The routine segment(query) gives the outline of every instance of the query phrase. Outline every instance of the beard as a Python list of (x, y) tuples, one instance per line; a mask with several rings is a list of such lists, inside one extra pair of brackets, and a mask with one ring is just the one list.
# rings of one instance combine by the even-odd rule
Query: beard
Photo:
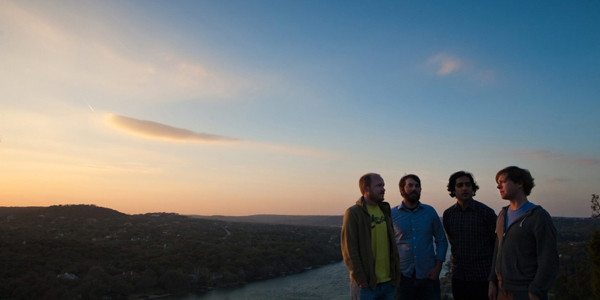
[(420, 193), (416, 192), (412, 192), (411, 194), (405, 194), (404, 196), (405, 200), (409, 202), (414, 204), (415, 203), (419, 202), (420, 198)]

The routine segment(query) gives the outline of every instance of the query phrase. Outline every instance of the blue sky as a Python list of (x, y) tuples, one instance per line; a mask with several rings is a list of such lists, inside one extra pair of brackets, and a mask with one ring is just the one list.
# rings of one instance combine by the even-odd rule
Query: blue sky
[(357, 179), (366, 172), (380, 172), (387, 184), (386, 199), (394, 206), (401, 201), (396, 183), (404, 173), (415, 173), (423, 179), (423, 200), (441, 212), (453, 203), (445, 188), (449, 175), (462, 169), (473, 173), (481, 188), (475, 198), (498, 210), (507, 203), (499, 198), (494, 181), (495, 172), (511, 164), (530, 169), (536, 181), (530, 200), (547, 208), (555, 216), (588, 216), (591, 193), (600, 193), (600, 120), (600, 3), (494, 2), (465, 1), (460, 3), (397, 1), (371, 3), (352, 1), (188, 1), (20, 2), (0, 0), (0, 79), (4, 86), (0, 91), (0, 205), (17, 206), (90, 203), (130, 213), (165, 211), (187, 214), (340, 214), (359, 197)]

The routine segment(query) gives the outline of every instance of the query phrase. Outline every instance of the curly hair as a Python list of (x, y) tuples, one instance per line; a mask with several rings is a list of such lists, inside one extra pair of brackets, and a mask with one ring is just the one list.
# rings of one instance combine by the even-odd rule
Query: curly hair
[(447, 189), (450, 193), (449, 192), (450, 197), (454, 197), (456, 196), (455, 191), (456, 180), (461, 177), (466, 176), (470, 181), (473, 191), (473, 196), (475, 196), (476, 192), (479, 188), (479, 187), (475, 181), (472, 174), (468, 172), (462, 171), (460, 171), (455, 173), (450, 176), (448, 186), (447, 184)]

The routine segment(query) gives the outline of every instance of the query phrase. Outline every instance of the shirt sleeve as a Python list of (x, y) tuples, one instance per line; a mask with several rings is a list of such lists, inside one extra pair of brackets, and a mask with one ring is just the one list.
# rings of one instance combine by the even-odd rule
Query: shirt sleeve
[(350, 272), (350, 276), (355, 283), (359, 283), (367, 281), (367, 277), (361, 261), (358, 243), (359, 243), (356, 215), (352, 213), (350, 208), (346, 210), (343, 220), (343, 224), (341, 232), (341, 245), (343, 258), (346, 265)]
[(442, 221), (443, 219), (443, 226), (446, 233), (447, 238), (450, 243), (452, 242), (452, 238), (451, 234), (449, 230), (449, 210), (445, 210), (447, 211), (444, 211)]
[(448, 242), (446, 238), (445, 232), (439, 217), (436, 211), (432, 208), (434, 213), (433, 222), (434, 235), (436, 247), (436, 260), (445, 261), (448, 246)]
[(497, 217), (496, 213), (492, 210), (490, 209), (485, 222), (486, 222), (487, 229), (486, 232), (490, 233), (490, 238), (492, 241), (496, 239), (496, 225)]
[[(498, 286), (498, 280), (496, 272), (495, 273), (496, 260), (498, 253), (498, 245), (499, 243), (497, 229), (498, 216), (496, 219), (496, 223), (494, 227), (494, 239), (495, 241), (494, 246), (494, 250), (492, 260), (492, 266), (490, 271), (490, 275), (488, 279), (491, 282)], [(500, 214), (499, 212), (498, 217)]]
[(496, 236), (494, 247), (494, 252), (492, 260), (492, 266), (490, 271), (490, 275), (488, 279), (491, 282), (498, 286), (498, 282), (497, 275), (495, 271), (496, 260), (498, 247), (498, 240)]

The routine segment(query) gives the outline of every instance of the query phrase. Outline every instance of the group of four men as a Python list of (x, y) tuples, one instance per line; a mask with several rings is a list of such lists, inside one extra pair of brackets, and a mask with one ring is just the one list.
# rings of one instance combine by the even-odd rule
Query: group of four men
[(384, 180), (379, 174), (369, 173), (362, 176), (358, 182), (362, 197), (345, 212), (341, 237), (341, 247), (345, 263), (350, 273), (352, 299), (440, 300), (441, 296), (439, 278), (449, 241), (451, 245), (452, 259), (452, 292), (455, 300), (466, 299), (470, 300), (485, 299), (495, 300), (548, 299), (548, 292), (558, 273), (558, 257), (555, 228), (547, 211), (527, 199), (534, 185), (533, 178), (528, 170), (513, 166), (500, 170), (496, 175), (497, 187), (503, 200), (509, 200), (509, 206), (503, 207), (497, 218), (493, 210), (484, 204), (473, 199), (479, 187), (470, 173), (462, 171), (452, 174), (447, 187), (451, 197), (456, 197), (457, 202), (443, 213), (443, 224), (434, 208), (420, 202), (421, 184), (419, 177), (413, 174), (405, 175), (400, 179), (399, 188), (404, 201), (394, 209), (384, 200), (385, 190)]

